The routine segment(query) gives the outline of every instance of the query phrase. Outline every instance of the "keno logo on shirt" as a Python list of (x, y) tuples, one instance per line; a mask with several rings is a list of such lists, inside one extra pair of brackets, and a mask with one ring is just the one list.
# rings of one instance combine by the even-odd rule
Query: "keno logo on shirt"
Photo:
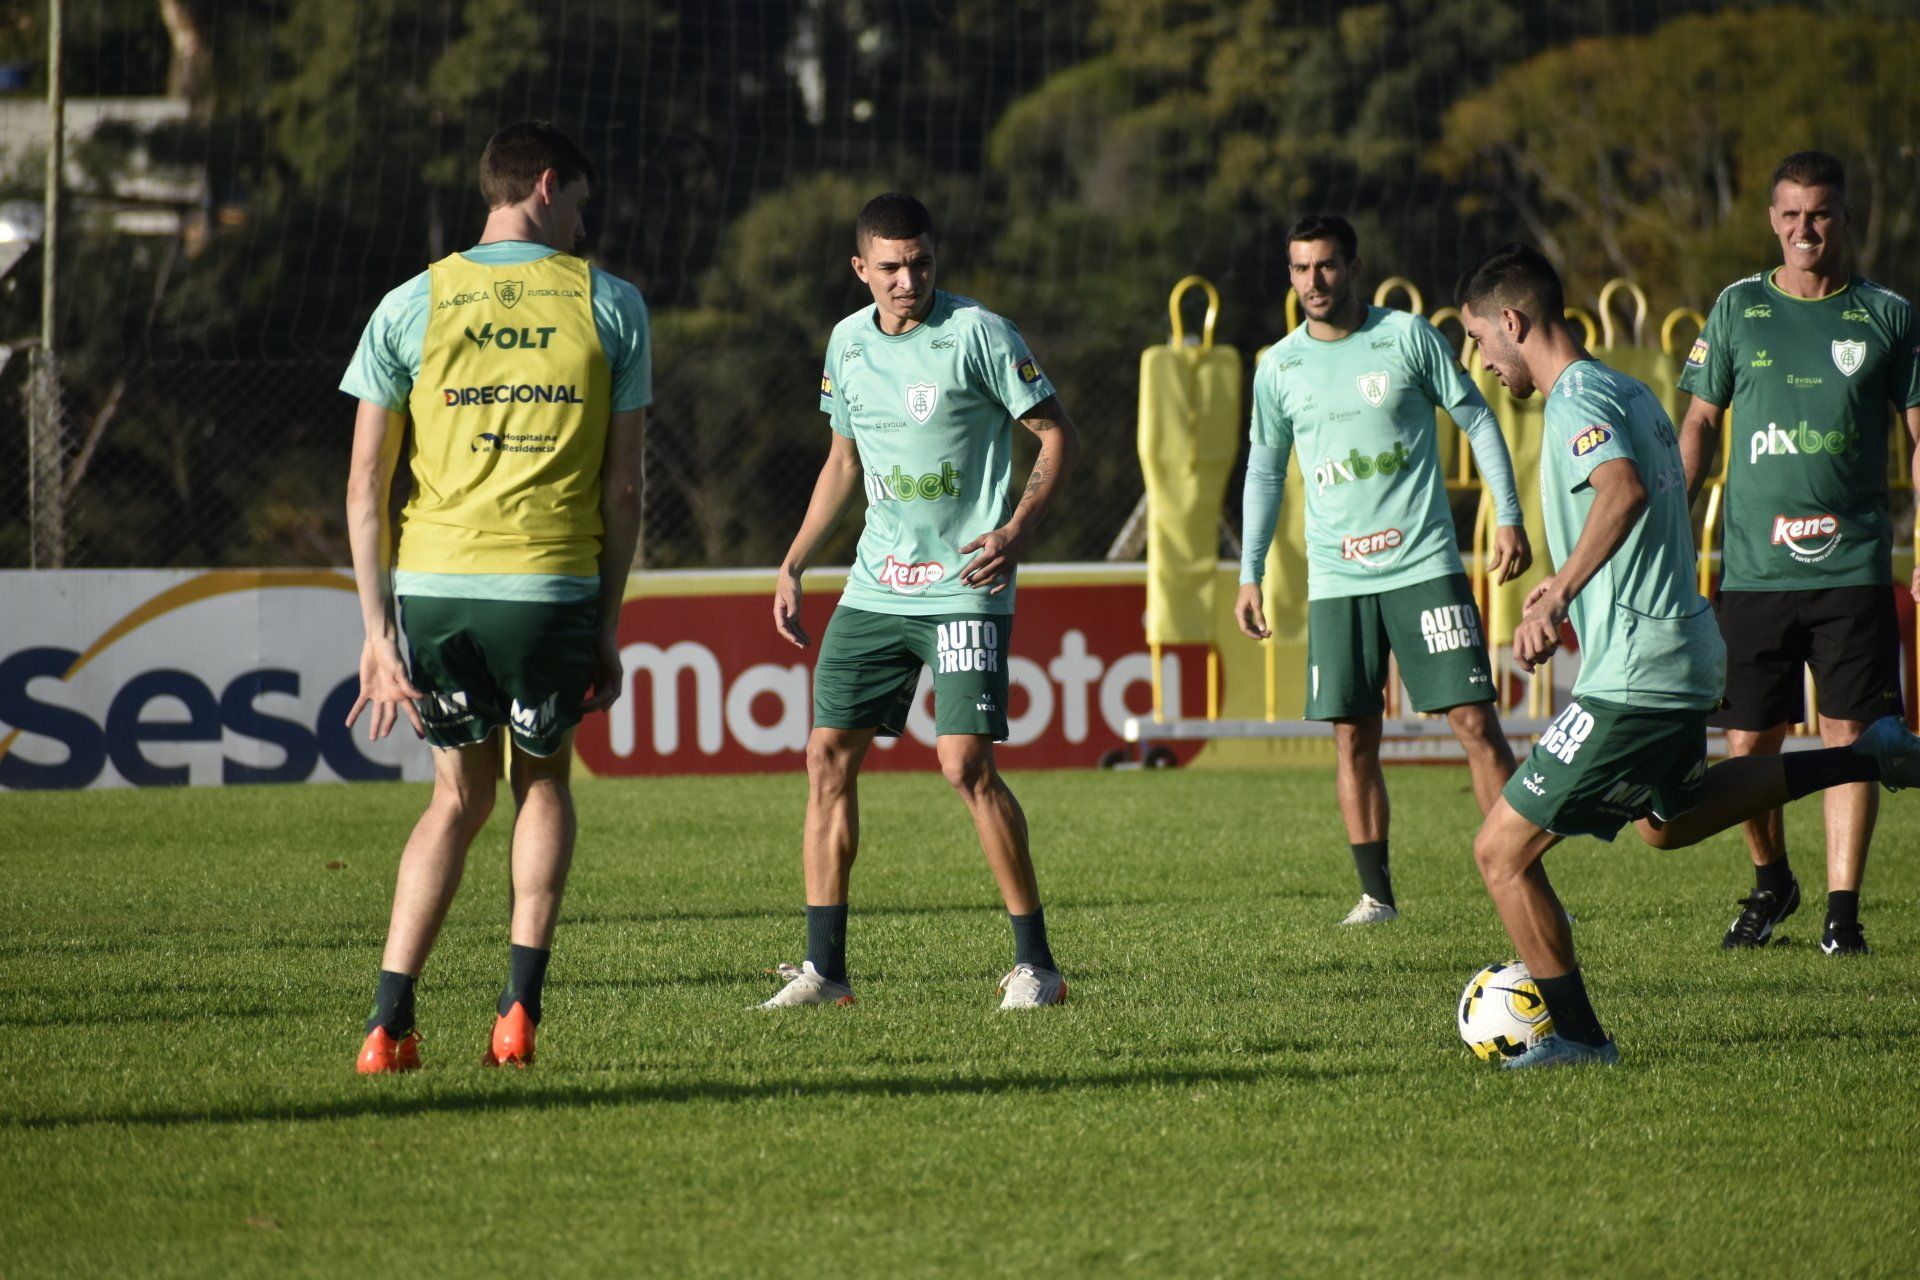
[(944, 579), (947, 571), (939, 561), (911, 563), (898, 561), (889, 554), (878, 576), (878, 581), (897, 593), (915, 595), (922, 593), (930, 586)]
[(1771, 544), (1777, 546), (1787, 546), (1797, 559), (1812, 560), (1824, 559), (1836, 547), (1842, 537), (1837, 518), (1830, 514), (1794, 517), (1776, 515), (1772, 526)]
[(1341, 559), (1372, 566), (1375, 562), (1372, 558), (1397, 549), (1403, 544), (1403, 534), (1397, 527), (1358, 536), (1342, 536)]
[(1610, 441), (1613, 437), (1613, 431), (1606, 426), (1596, 424), (1585, 428), (1570, 439), (1568, 444), (1574, 457), (1584, 457)]

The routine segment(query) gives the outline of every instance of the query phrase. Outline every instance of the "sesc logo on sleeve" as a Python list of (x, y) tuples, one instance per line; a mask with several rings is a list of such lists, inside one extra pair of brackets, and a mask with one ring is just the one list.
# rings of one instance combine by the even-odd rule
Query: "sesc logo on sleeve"
[(1015, 364), (1016, 373), (1024, 384), (1032, 384), (1038, 381), (1041, 375), (1034, 360), (1030, 355), (1019, 360)]
[(1606, 426), (1597, 424), (1585, 428), (1569, 440), (1572, 455), (1577, 458), (1586, 456), (1607, 443), (1613, 438), (1613, 431)]
[(1690, 367), (1703, 367), (1710, 348), (1704, 337), (1699, 337), (1693, 344), (1686, 362)]

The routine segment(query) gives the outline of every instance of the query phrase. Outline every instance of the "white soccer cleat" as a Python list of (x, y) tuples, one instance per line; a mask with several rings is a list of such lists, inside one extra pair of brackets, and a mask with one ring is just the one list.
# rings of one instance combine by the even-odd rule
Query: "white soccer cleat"
[(1061, 974), (1054, 970), (1042, 968), (1026, 963), (1020, 963), (1004, 976), (997, 989), (1004, 992), (1004, 999), (999, 1007), (1003, 1010), (1034, 1008), (1063, 1004), (1067, 996), (1067, 986)]
[(1346, 926), (1369, 925), (1391, 922), (1399, 919), (1399, 914), (1394, 906), (1381, 901), (1364, 892), (1355, 906), (1339, 924)]
[(824, 977), (809, 961), (798, 967), (783, 962), (773, 971), (787, 983), (781, 991), (755, 1008), (764, 1010), (813, 1005), (852, 1005), (856, 999), (849, 985)]

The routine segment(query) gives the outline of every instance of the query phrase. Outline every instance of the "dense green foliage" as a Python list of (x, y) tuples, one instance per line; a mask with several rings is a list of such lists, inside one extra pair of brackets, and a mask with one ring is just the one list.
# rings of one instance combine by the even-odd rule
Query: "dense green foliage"
[[(538, 1067), (504, 1075), (477, 1066), (504, 966), (504, 836), (484, 834), (420, 994), (428, 1067), (414, 1077), (366, 1080), (350, 1072), (378, 958), (397, 851), (425, 790), (405, 785), (3, 797), (14, 925), (0, 955), (7, 1051), (0, 1063), (0, 1270), (7, 1275), (1056, 1275), (1445, 1276), (1540, 1269), (1641, 1276), (1906, 1275), (1920, 1250), (1920, 1105), (1913, 1070), (1920, 1027), (1920, 804), (1888, 798), (1865, 901), (1874, 956), (1851, 963), (1817, 955), (1818, 891), (1766, 954), (1723, 954), (1716, 943), (1748, 874), (1735, 836), (1674, 855), (1581, 840), (1551, 855), (1598, 1005), (1626, 1054), (1619, 1069), (1513, 1077), (1473, 1060), (1452, 1030), (1459, 987), (1482, 963), (1511, 954), (1471, 867), (1472, 800), (1456, 767), (1393, 769), (1401, 923), (1360, 933), (1333, 926), (1353, 900), (1352, 873), (1324, 772), (1022, 775), (1057, 950), (1073, 985), (1065, 1008), (1007, 1017), (993, 1007), (1010, 940), (962, 809), (937, 777), (870, 778), (850, 944), (859, 1006), (763, 1016), (746, 1008), (775, 988), (761, 970), (799, 955), (798, 777), (586, 783), (580, 790), (583, 837), (550, 978)], [(1809, 890), (1818, 890), (1818, 806), (1799, 805), (1788, 824)]]

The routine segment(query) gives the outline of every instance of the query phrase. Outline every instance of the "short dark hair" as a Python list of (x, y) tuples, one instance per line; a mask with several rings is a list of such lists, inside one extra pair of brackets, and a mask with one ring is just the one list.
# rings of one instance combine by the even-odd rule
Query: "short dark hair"
[(856, 252), (863, 255), (869, 241), (875, 238), (891, 240), (912, 240), (924, 235), (937, 240), (933, 219), (924, 205), (912, 195), (898, 192), (888, 192), (873, 197), (863, 206), (856, 220)]
[(1337, 215), (1322, 212), (1307, 214), (1294, 223), (1286, 232), (1286, 242), (1289, 246), (1296, 241), (1333, 240), (1342, 246), (1347, 262), (1357, 258), (1358, 241), (1356, 232), (1347, 220)]
[(1559, 323), (1564, 321), (1565, 305), (1561, 279), (1545, 255), (1531, 245), (1517, 242), (1498, 247), (1479, 260), (1462, 278), (1456, 290), (1456, 305), (1485, 313), (1489, 303), (1500, 308), (1511, 308), (1525, 313), (1537, 323)]
[(1830, 188), (1844, 201), (1846, 190), (1846, 179), (1844, 166), (1840, 160), (1830, 154), (1815, 150), (1808, 150), (1794, 153), (1786, 157), (1775, 170), (1770, 188), (1770, 198), (1781, 182), (1790, 182), (1803, 187), (1824, 186)]
[(527, 120), (508, 125), (489, 138), (480, 161), (479, 186), (490, 209), (519, 203), (530, 195), (543, 172), (552, 169), (562, 187), (584, 177), (590, 188), (597, 183), (596, 167), (572, 140), (547, 121)]

